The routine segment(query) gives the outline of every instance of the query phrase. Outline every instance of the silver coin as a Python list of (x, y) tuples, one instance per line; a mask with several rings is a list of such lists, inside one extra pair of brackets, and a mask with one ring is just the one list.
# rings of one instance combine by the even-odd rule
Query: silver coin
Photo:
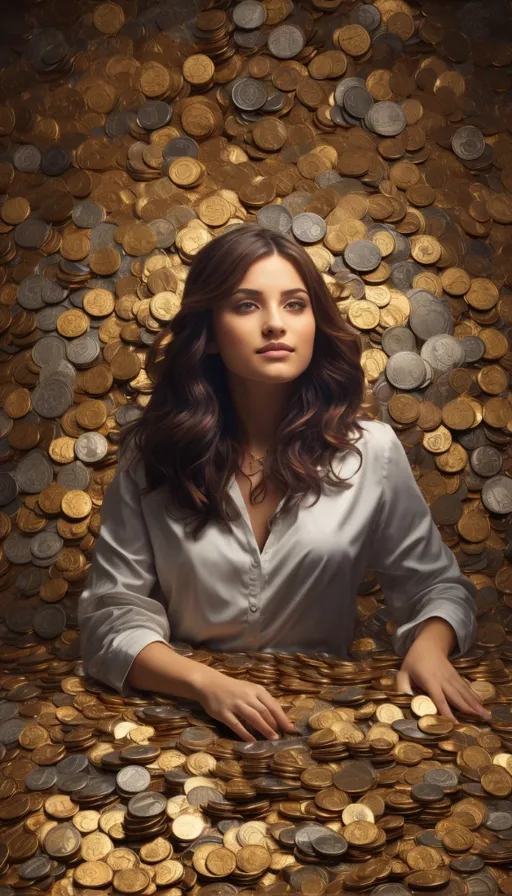
[(53, 866), (52, 860), (47, 856), (40, 855), (29, 859), (17, 867), (17, 873), (21, 879), (38, 881), (47, 876), (50, 872)]
[(350, 24), (358, 24), (362, 26), (368, 31), (370, 32), (378, 28), (381, 22), (381, 15), (378, 9), (370, 3), (363, 3), (351, 11), (349, 18)]
[(325, 236), (327, 229), (325, 221), (322, 217), (314, 213), (303, 213), (294, 216), (292, 222), (292, 230), (294, 235), (303, 242), (310, 243), (318, 242)]
[(374, 103), (373, 99), (366, 87), (358, 86), (352, 86), (344, 92), (343, 99), (344, 110), (353, 116), (359, 119), (364, 118), (366, 114), (370, 111)]
[(265, 23), (267, 12), (265, 6), (256, 0), (244, 0), (240, 3), (232, 10), (232, 19), (234, 24), (239, 28), (248, 29), (258, 28)]
[(14, 166), (20, 171), (27, 173), (34, 172), (40, 167), (41, 161), (41, 152), (36, 146), (28, 144), (17, 147), (13, 155)]
[(457, 129), (452, 138), (451, 143), (454, 153), (460, 158), (464, 160), (473, 160), (479, 158), (485, 150), (486, 144), (483, 135), (479, 129), (473, 126), (464, 126)]
[[(41, 637), (48, 639), (52, 639), (58, 637), (65, 630), (67, 621), (66, 614), (62, 607), (55, 605), (42, 608), (35, 613), (33, 621), (33, 627), (35, 632)], [(57, 538), (62, 541), (58, 535)]]
[(70, 155), (63, 147), (57, 146), (52, 146), (43, 152), (41, 162), (41, 168), (44, 173), (50, 176), (58, 176), (64, 173), (71, 163)]
[(454, 337), (448, 334), (440, 334), (429, 337), (422, 346), (420, 352), (421, 358), (428, 362), (437, 371), (441, 371), (446, 372), (461, 366), (464, 362), (465, 357), (463, 348), (459, 341)]
[(105, 211), (103, 207), (90, 200), (85, 200), (80, 202), (75, 203), (72, 213), (72, 221), (76, 226), (89, 229), (95, 227), (105, 220)]
[(185, 135), (171, 139), (165, 146), (163, 150), (163, 157), (165, 160), (172, 159), (176, 157), (187, 156), (197, 159), (199, 147), (196, 141), (190, 137)]
[(383, 101), (375, 103), (364, 118), (366, 126), (377, 134), (383, 136), (396, 136), (402, 132), (407, 125), (407, 120), (402, 108), (396, 103), (389, 101)]
[(344, 104), (344, 97), (346, 92), (353, 87), (359, 87), (365, 90), (366, 86), (366, 83), (364, 79), (356, 77), (346, 77), (337, 83), (334, 94), (336, 103), (341, 108)]
[(386, 376), (391, 384), (404, 391), (419, 388), (425, 379), (425, 365), (422, 359), (417, 353), (405, 351), (394, 355), (387, 361), (385, 370)]
[(82, 838), (80, 832), (70, 823), (61, 823), (52, 828), (45, 836), (42, 844), (47, 853), (52, 857), (56, 857), (63, 859), (74, 857), (80, 849)]
[(97, 463), (105, 457), (108, 452), (108, 443), (106, 438), (102, 434), (94, 432), (82, 433), (77, 439), (74, 446), (75, 453), (78, 459), (86, 463)]
[(137, 116), (137, 124), (141, 127), (147, 130), (154, 130), (165, 126), (171, 120), (173, 106), (161, 100), (147, 101), (139, 108)]
[(495, 447), (489, 445), (485, 445), (475, 449), (470, 456), (470, 463), (475, 472), (480, 476), (488, 478), (495, 476), (501, 471), (503, 464), (503, 460), (501, 454)]
[(272, 30), (268, 37), (267, 44), (271, 53), (278, 58), (283, 59), (290, 59), (298, 55), (304, 49), (305, 43), (305, 38), (303, 33), (298, 27), (291, 25), (280, 25)]
[(512, 480), (507, 476), (500, 475), (494, 477), (486, 482), (482, 488), (481, 497), (483, 503), (487, 510), (493, 513), (504, 515), (512, 512)]
[(57, 780), (57, 773), (52, 765), (41, 768), (35, 768), (33, 772), (29, 772), (25, 779), (25, 783), (29, 790), (47, 790), (55, 784)]
[(26, 220), (16, 226), (14, 230), (14, 238), (17, 245), (23, 248), (35, 249), (40, 248), (50, 235), (50, 225), (44, 220), (32, 217), (28, 217)]
[(133, 765), (129, 765), (118, 772), (116, 779), (117, 786), (127, 793), (139, 793), (146, 790), (150, 784), (151, 778), (150, 772), (146, 768)]
[(10, 719), (0, 723), (0, 743), (7, 745), (17, 743), (18, 737), (24, 729), (28, 723), (28, 721), (23, 721), (19, 719)]
[(357, 240), (348, 244), (344, 251), (343, 256), (347, 264), (356, 271), (361, 272), (366, 272), (375, 270), (381, 262), (382, 258), (382, 253), (376, 244), (369, 240)]
[(257, 211), (256, 217), (257, 223), (264, 227), (286, 234), (292, 229), (293, 216), (289, 211), (281, 205), (272, 204), (263, 207)]
[(401, 351), (415, 351), (416, 347), (416, 341), (414, 335), (410, 329), (404, 326), (397, 325), (388, 328), (382, 335), (381, 346), (388, 356), (395, 354)]
[(232, 89), (231, 94), (232, 101), (241, 109), (249, 111), (260, 109), (265, 103), (268, 97), (264, 84), (257, 80), (249, 77), (238, 78)]
[(132, 815), (138, 818), (149, 818), (157, 816), (164, 812), (167, 804), (167, 798), (162, 794), (155, 792), (143, 792), (131, 798), (128, 803), (128, 812)]
[(412, 786), (411, 791), (411, 797), (421, 802), (436, 802), (442, 799), (444, 795), (444, 791), (442, 787), (432, 783), (426, 782), (422, 782)]
[(426, 771), (424, 778), (424, 782), (434, 784), (442, 788), (452, 788), (458, 786), (458, 775), (450, 769), (434, 768)]

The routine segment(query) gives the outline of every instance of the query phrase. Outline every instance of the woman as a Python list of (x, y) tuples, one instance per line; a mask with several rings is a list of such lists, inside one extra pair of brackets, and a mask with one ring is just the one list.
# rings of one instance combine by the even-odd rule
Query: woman
[[(346, 654), (354, 631), (357, 589), (368, 567), (375, 570), (398, 627), (392, 641), (396, 652), (405, 655), (396, 686), (411, 693), (411, 679), (432, 697), (440, 713), (454, 719), (448, 704), (488, 717), (487, 711), (447, 658), (455, 646), (459, 657), (475, 642), (475, 586), (461, 574), (452, 552), (443, 543), (411, 471), (405, 451), (390, 425), (377, 421), (357, 421), (364, 392), (360, 339), (342, 319), (323, 279), (306, 251), (282, 234), (248, 224), (233, 227), (206, 245), (195, 257), (186, 281), (181, 309), (150, 349), (146, 367), (156, 386), (142, 415), (122, 433), (118, 469), (106, 492), (89, 580), (78, 605), (86, 672), (128, 695), (136, 688), (196, 699), (211, 716), (225, 723), (243, 740), (254, 741), (244, 721), (268, 738), (293, 729), (276, 699), (262, 686), (232, 678), (172, 650), (169, 637), (214, 650)], [(261, 351), (275, 342), (286, 344), (281, 351)]]

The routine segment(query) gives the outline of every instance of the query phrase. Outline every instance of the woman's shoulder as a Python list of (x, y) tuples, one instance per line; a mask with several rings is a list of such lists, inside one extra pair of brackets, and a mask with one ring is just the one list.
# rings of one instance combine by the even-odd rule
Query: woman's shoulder
[(390, 443), (397, 438), (395, 433), (391, 425), (382, 421), (374, 419), (361, 419), (356, 420), (362, 428), (362, 432), (358, 434), (359, 438), (353, 442), (356, 444), (362, 443), (372, 449), (382, 450), (388, 447)]
[(336, 472), (341, 472), (344, 478), (350, 478), (354, 476), (362, 477), (365, 481), (370, 482), (373, 474), (378, 482), (383, 465), (383, 459), (387, 454), (391, 440), (396, 437), (392, 428), (389, 424), (377, 420), (357, 418), (356, 422), (360, 425), (361, 429), (351, 429), (347, 436), (351, 447), (338, 451), (333, 459), (333, 465)]
[(144, 464), (140, 453), (137, 447), (133, 436), (127, 436), (120, 445), (117, 458), (118, 462), (118, 470), (130, 473), (140, 486), (144, 487), (145, 481)]
[(399, 440), (391, 425), (380, 420), (358, 418), (356, 422), (360, 424), (361, 429), (349, 434), (349, 441), (353, 447), (338, 453), (345, 461), (347, 456), (351, 456), (359, 461), (358, 449), (361, 454), (362, 460), (361, 469), (369, 470), (372, 466), (381, 471), (386, 460), (390, 455), (395, 445)]

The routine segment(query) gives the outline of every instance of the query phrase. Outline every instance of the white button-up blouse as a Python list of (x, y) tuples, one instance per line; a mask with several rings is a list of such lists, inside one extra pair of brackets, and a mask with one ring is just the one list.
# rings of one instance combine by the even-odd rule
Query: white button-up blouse
[(475, 585), (461, 573), (452, 551), (443, 542), (411, 470), (404, 448), (390, 425), (376, 420), (360, 420), (364, 433), (357, 441), (363, 460), (352, 450), (336, 455), (333, 466), (352, 486), (338, 491), (322, 482), (322, 495), (314, 506), (309, 498), (284, 516), (279, 514), (284, 498), (271, 518), (270, 532), (261, 555), (234, 475), (228, 489), (241, 512), (228, 533), (216, 522), (209, 523), (196, 542), (184, 535), (184, 520), (172, 519), (164, 510), (163, 487), (141, 497), (138, 487), (146, 484), (142, 463), (135, 463), (129, 447), (121, 451), (113, 482), (107, 487), (101, 512), (101, 527), (78, 612), (85, 672), (127, 696), (136, 693), (125, 680), (136, 655), (151, 642), (181, 641), (216, 651), (305, 652), (325, 651), (345, 659), (356, 627), (356, 595), (367, 569), (374, 570), (397, 628), (391, 643), (398, 654), (403, 656), (414, 639), (419, 623), (430, 617), (441, 616), (455, 628), (458, 644), (452, 656), (463, 655), (476, 639)]

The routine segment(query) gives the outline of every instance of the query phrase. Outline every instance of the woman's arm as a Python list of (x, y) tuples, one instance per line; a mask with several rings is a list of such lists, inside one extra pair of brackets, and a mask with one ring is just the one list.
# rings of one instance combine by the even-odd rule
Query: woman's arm
[(403, 447), (392, 429), (388, 426), (390, 438), (383, 456), (383, 489), (380, 511), (374, 529), (374, 554), (373, 565), (394, 618), (400, 624), (392, 640), (397, 654), (406, 655), (396, 679), (397, 689), (411, 693), (411, 683), (428, 693), (440, 713), (457, 722), (449, 703), (466, 712), (481, 714), (486, 720), (489, 714), (469, 685), (459, 675), (449, 660), (453, 648), (459, 645), (454, 657), (464, 654), (474, 642), (477, 632), (475, 598), (477, 590), (471, 581), (462, 575), (452, 552), (443, 543), (428, 506), (415, 481)]
[(106, 491), (101, 511), (101, 528), (93, 553), (93, 558), (86, 587), (79, 598), (78, 619), (81, 632), (81, 648), (86, 672), (125, 695), (133, 694), (125, 680), (134, 659), (143, 648), (154, 642), (167, 643), (171, 634), (166, 609), (150, 594), (157, 581), (153, 550), (142, 510), (138, 484), (128, 462), (124, 458), (119, 460), (114, 478)]
[(382, 495), (378, 514), (373, 528), (372, 565), (391, 611), (393, 619), (399, 626), (392, 639), (393, 646), (398, 655), (403, 655), (413, 642), (420, 623), (433, 617), (440, 617), (451, 625), (455, 633), (458, 649), (453, 657), (463, 655), (475, 641), (477, 629), (475, 599), (477, 590), (473, 583), (461, 573), (452, 551), (443, 543), (428, 506), (415, 480), (402, 444), (389, 425), (388, 436), (382, 459)]
[(203, 681), (205, 671), (208, 667), (201, 663), (176, 653), (168, 644), (154, 642), (149, 644), (138, 653), (133, 662), (126, 678), (128, 685), (138, 689), (159, 692), (187, 699), (197, 700), (201, 693), (204, 686)]
[(128, 679), (131, 685), (141, 689), (161, 692), (198, 701), (205, 711), (213, 718), (223, 722), (245, 741), (254, 742), (255, 736), (247, 729), (251, 726), (268, 738), (279, 738), (278, 727), (284, 732), (295, 732), (294, 723), (289, 721), (281, 705), (263, 686), (247, 681), (235, 679), (203, 664), (177, 654), (169, 646), (158, 643), (153, 643), (144, 648), (135, 659), (128, 675)]

